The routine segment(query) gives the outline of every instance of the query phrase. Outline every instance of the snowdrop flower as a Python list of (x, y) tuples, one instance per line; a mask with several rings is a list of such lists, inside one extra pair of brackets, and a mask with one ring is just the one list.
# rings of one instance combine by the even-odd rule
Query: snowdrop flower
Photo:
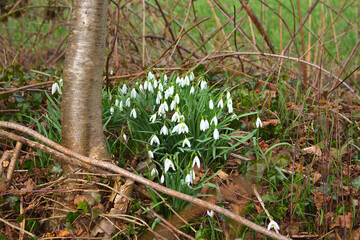
[(215, 140), (219, 139), (219, 132), (217, 128), (215, 128), (213, 135), (213, 136)]
[(156, 104), (160, 104), (161, 100), (158, 95), (156, 99)]
[(156, 79), (153, 84), (155, 89), (156, 87), (157, 89), (158, 83), (158, 81)]
[(163, 78), (164, 82), (167, 82), (168, 78), (166, 74), (165, 74)]
[[(157, 94), (156, 103), (159, 104), (160, 102), (161, 99), (162, 101), (162, 94), (159, 90)], [(159, 99), (159, 103), (157, 102)]]
[(148, 90), (149, 92), (154, 93), (154, 90), (152, 85), (151, 82), (148, 82)]
[(158, 145), (160, 145), (160, 142), (157, 136), (156, 135), (155, 133), (150, 140), (150, 145), (154, 145), (152, 144), (155, 143)]
[(157, 169), (155, 167), (153, 168), (152, 168), (151, 172), (151, 176), (158, 175), (159, 174)]
[(210, 123), (210, 124), (214, 124), (216, 127), (218, 123), (218, 120), (216, 116), (216, 114), (212, 119)]
[(137, 93), (134, 87), (131, 92), (131, 98), (136, 98)]
[(193, 72), (190, 72), (189, 80), (192, 81), (193, 81), (195, 77)]
[(192, 185), (193, 180), (191, 174), (187, 174), (185, 178), (185, 184), (186, 182), (189, 187), (191, 183)]
[(178, 105), (180, 101), (179, 95), (177, 93), (174, 98), (174, 100)]
[(182, 81), (182, 80), (178, 75), (175, 82), (177, 82), (175, 83), (180, 85)]
[(56, 91), (60, 94), (61, 94), (61, 90), (59, 85), (56, 81), (53, 85), (52, 83), (52, 88), (51, 93), (52, 95), (56, 93)]
[(165, 102), (161, 104), (158, 111), (159, 116), (164, 115), (165, 115), (167, 110), (168, 110), (168, 104), (167, 106), (166, 102)]
[(161, 82), (159, 84), (159, 89), (158, 87), (159, 91), (163, 92), (163, 86)]
[(175, 110), (176, 106), (176, 103), (174, 99), (171, 103), (170, 110)]
[(148, 154), (149, 158), (153, 159), (154, 157), (154, 155), (152, 151), (150, 150), (148, 150)]
[(156, 119), (156, 113), (152, 115), (151, 116), (149, 120), (151, 123), (154, 123)]
[(199, 168), (200, 168), (200, 160), (198, 156), (195, 156), (192, 163), (192, 167), (196, 166), (195, 165)]
[(205, 118), (204, 123), (205, 130), (209, 129), (210, 126), (208, 121), (207, 118)]
[(165, 90), (164, 97), (166, 101), (169, 97), (171, 95), (169, 94), (169, 90), (167, 90), (169, 89)]
[(123, 134), (123, 138), (125, 142), (127, 142), (127, 138), (126, 134)]
[(190, 80), (188, 76), (186, 76), (184, 80), (185, 84), (185, 85), (189, 86), (190, 84)]
[(171, 86), (167, 89), (169, 90), (169, 94), (171, 97), (174, 93), (174, 86)]
[(148, 86), (148, 81), (145, 81), (144, 85), (144, 89), (147, 90)]
[(148, 77), (147, 76), (148, 80), (155, 80), (156, 79), (154, 74), (150, 71), (149, 70)]
[(279, 225), (273, 220), (271, 220), (268, 226), (268, 230), (271, 230), (273, 228), (279, 230), (280, 230)]
[(130, 107), (130, 98), (127, 98), (125, 105), (128, 107)]
[(139, 89), (142, 93), (144, 90), (144, 88), (142, 84), (139, 85)]
[(176, 111), (173, 115), (171, 119), (172, 122), (179, 122), (180, 120), (180, 116), (178, 111)]
[(230, 92), (229, 93), (228, 91), (226, 96), (228, 101), (231, 97)]
[(183, 146), (183, 149), (186, 144), (190, 149), (191, 145), (191, 144), (189, 140), (185, 137), (184, 142), (183, 140), (182, 148)]
[(204, 119), (202, 118), (200, 122), (200, 130), (202, 131), (206, 131), (207, 129), (207, 127), (205, 126), (207, 126)]
[(160, 134), (167, 135), (168, 135), (169, 131), (168, 133), (168, 129), (165, 124), (164, 124), (160, 131)]
[(211, 98), (210, 97), (209, 104), (209, 108), (211, 111), (214, 107), (214, 104)]
[(137, 114), (135, 109), (134, 107), (130, 113), (130, 118), (132, 115), (134, 119), (135, 118), (137, 117)]
[(200, 84), (201, 91), (202, 90), (203, 90), (207, 88), (207, 82), (203, 80), (202, 80)]
[(209, 211), (208, 209), (207, 212), (208, 216), (213, 217), (214, 213), (213, 210)]
[(165, 161), (164, 166), (165, 164), (164, 169), (165, 173), (168, 172), (168, 171), (171, 167), (175, 172), (175, 167), (173, 163), (170, 159), (166, 158)]
[(227, 100), (227, 105), (229, 113), (233, 113), (232, 99), (231, 98)]
[(59, 86), (62, 87), (63, 85), (63, 79), (61, 78), (58, 83), (59, 83)]
[(192, 168), (189, 172), (189, 173), (192, 177), (193, 180), (195, 180), (195, 172)]
[(190, 94), (194, 94), (195, 90), (194, 86), (192, 86), (190, 90)]
[(110, 114), (113, 115), (114, 111), (114, 107), (111, 107), (110, 110)]
[(172, 133), (177, 132), (179, 134), (184, 133), (188, 133), (189, 131), (188, 126), (183, 122), (178, 124), (173, 128)]
[(256, 124), (256, 128), (260, 128), (258, 127), (262, 128), (263, 124), (262, 126), (262, 122), (260, 118), (258, 117), (257, 116)]
[(120, 101), (119, 106), (119, 107), (122, 112), (123, 108), (123, 101)]
[(162, 175), (160, 179), (160, 181), (163, 185), (165, 178), (164, 180), (164, 175)]
[(185, 78), (181, 78), (180, 86), (183, 87), (186, 85), (186, 81)]
[(223, 108), (224, 105), (223, 100), (222, 98), (221, 98), (217, 105), (218, 108)]
[(124, 83), (121, 90), (123, 94), (126, 94), (127, 92), (127, 88), (125, 84)]
[(115, 106), (117, 106), (118, 108), (119, 104), (119, 100), (117, 98), (115, 101)]

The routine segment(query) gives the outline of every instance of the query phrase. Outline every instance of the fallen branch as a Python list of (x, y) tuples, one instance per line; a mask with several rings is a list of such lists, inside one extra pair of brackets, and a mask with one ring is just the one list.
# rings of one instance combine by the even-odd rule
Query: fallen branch
[(105, 169), (114, 172), (118, 173), (124, 177), (129, 178), (135, 181), (143, 184), (167, 195), (178, 198), (202, 207), (215, 211), (228, 217), (256, 231), (264, 234), (270, 237), (281, 240), (288, 240), (289, 238), (266, 229), (228, 210), (200, 199), (172, 190), (128, 171), (111, 163), (95, 159), (90, 158), (74, 152), (54, 142), (33, 130), (15, 123), (0, 121), (0, 127), (17, 130), (33, 137), (49, 146), (49, 147), (39, 143), (30, 140), (12, 133), (0, 130), (0, 136), (6, 137), (46, 152), (56, 152), (55, 150), (59, 151), (59, 154), (63, 154), (76, 159), (81, 162), (87, 164)]

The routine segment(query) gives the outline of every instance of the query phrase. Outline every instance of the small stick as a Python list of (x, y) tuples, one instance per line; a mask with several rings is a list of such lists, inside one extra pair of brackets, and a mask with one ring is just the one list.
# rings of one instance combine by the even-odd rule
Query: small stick
[(34, 236), (35, 238), (35, 235), (23, 229), (22, 229), (19, 227), (1, 218), (0, 217), (0, 222), (2, 222), (19, 231), (27, 234), (33, 238)]
[(10, 162), (7, 173), (7, 180), (6, 178), (7, 183), (7, 187), (9, 187), (10, 186), (13, 175), (14, 170), (16, 165), (17, 160), (19, 156), (22, 145), (22, 143), (18, 141), (16, 144), (15, 149), (14, 147), (14, 152), (10, 161)]
[[(267, 209), (266, 210), (265, 205), (259, 194), (256, 189), (256, 187), (257, 186), (253, 185), (253, 190), (256, 196), (265, 212), (268, 217), (271, 221), (273, 220)], [(277, 234), (278, 233), (280, 232), (275, 228), (274, 228)]]

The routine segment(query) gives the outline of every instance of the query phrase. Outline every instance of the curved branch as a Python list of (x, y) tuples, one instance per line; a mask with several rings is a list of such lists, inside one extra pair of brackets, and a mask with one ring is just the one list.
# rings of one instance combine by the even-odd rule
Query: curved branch
[[(87, 164), (115, 172), (123, 176), (143, 184), (167, 195), (175, 197), (220, 213), (256, 231), (276, 239), (285, 240), (290, 239), (282, 235), (272, 232), (228, 210), (200, 199), (170, 189), (155, 183), (149, 180), (130, 172), (111, 163), (95, 159), (90, 158), (74, 152), (54, 142), (33, 130), (15, 123), (0, 121), (0, 127), (13, 129), (20, 131), (33, 137), (67, 156), (75, 158)], [(5, 131), (0, 130), (0, 136), (8, 137), (14, 140), (28, 144), (34, 142), (27, 139)], [(41, 144), (43, 149), (49, 148)]]

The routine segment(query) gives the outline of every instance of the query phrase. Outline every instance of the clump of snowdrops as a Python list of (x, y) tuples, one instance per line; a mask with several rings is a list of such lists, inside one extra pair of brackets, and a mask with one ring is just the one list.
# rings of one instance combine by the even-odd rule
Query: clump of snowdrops
[(158, 79), (153, 73), (149, 72), (144, 82), (137, 82), (130, 86), (125, 84), (118, 87), (118, 95), (113, 96), (112, 100), (114, 105), (110, 109), (111, 114), (118, 110), (122, 117), (128, 121), (130, 130), (134, 139), (144, 144), (146, 149), (146, 153), (154, 164), (149, 166), (149, 178), (158, 178), (160, 182), (174, 189), (179, 189), (179, 182), (182, 188), (192, 186), (195, 178), (194, 167), (207, 169), (219, 165), (234, 148), (250, 138), (254, 133), (239, 134), (229, 127), (230, 123), (239, 117), (234, 114), (233, 101), (230, 92), (209, 87), (207, 81), (202, 77), (196, 80), (192, 72), (182, 75), (173, 74), (170, 78), (165, 74), (160, 75)]

